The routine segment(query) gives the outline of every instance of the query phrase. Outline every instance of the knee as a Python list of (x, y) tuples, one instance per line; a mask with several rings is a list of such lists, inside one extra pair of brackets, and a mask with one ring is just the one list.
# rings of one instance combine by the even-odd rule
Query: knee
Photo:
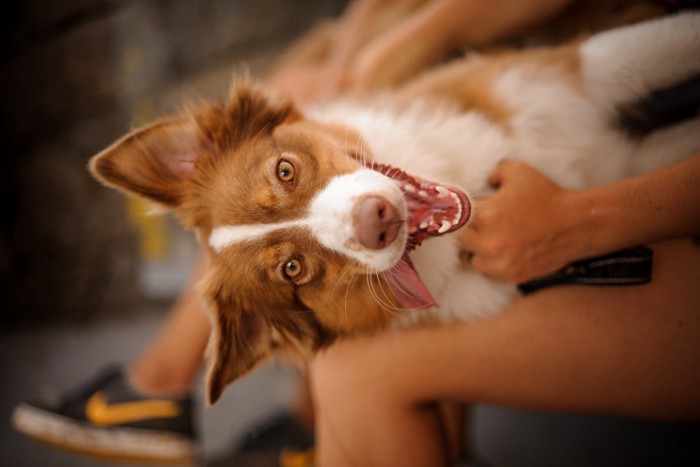
[(361, 394), (350, 389), (364, 386), (360, 382), (364, 375), (345, 354), (342, 348), (344, 343), (338, 342), (332, 346), (319, 352), (314, 358), (310, 367), (310, 384), (315, 406), (322, 408), (326, 406), (335, 407), (338, 402), (347, 401), (350, 397), (357, 398)]
[(315, 406), (322, 410), (326, 409), (337, 410), (341, 407), (347, 407), (348, 403), (364, 405), (370, 403), (372, 399), (380, 398), (382, 393), (388, 390), (389, 381), (383, 377), (382, 362), (372, 352), (372, 345), (362, 339), (353, 339), (335, 343), (330, 347), (319, 352), (315, 357), (310, 366), (310, 384)]

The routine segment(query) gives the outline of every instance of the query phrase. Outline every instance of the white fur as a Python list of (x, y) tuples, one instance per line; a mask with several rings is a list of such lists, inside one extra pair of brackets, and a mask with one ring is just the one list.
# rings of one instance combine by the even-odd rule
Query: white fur
[(380, 195), (393, 204), (402, 218), (406, 218), (406, 208), (403, 196), (395, 182), (373, 170), (361, 169), (349, 174), (335, 177), (313, 198), (307, 217), (297, 220), (277, 223), (244, 225), (221, 226), (214, 228), (209, 238), (209, 244), (216, 252), (239, 243), (256, 241), (273, 232), (284, 229), (303, 227), (309, 229), (314, 238), (326, 247), (359, 261), (375, 271), (380, 272), (392, 268), (401, 257), (406, 236), (405, 225), (397, 235), (397, 240), (383, 250), (369, 250), (358, 243), (352, 215), (354, 205), (361, 198), (368, 195)]
[[(434, 113), (420, 103), (400, 113), (392, 113), (384, 109), (376, 110), (347, 103), (340, 103), (326, 108), (312, 110), (315, 118), (349, 125), (358, 130), (368, 144), (370, 151), (379, 162), (385, 162), (426, 179), (468, 188), (469, 193), (483, 195), (489, 192), (486, 181), (499, 159), (512, 155), (512, 143), (501, 129), (476, 113)], [(411, 258), (422, 279), (440, 306), (435, 311), (446, 320), (456, 315), (463, 319), (487, 315), (502, 309), (513, 292), (513, 288), (485, 278), (473, 272), (459, 269), (457, 239), (453, 234), (429, 239), (411, 254)], [(412, 321), (426, 314), (424, 310), (406, 313), (404, 321)]]
[(687, 12), (651, 21), (613, 30), (595, 35), (584, 43), (581, 47), (583, 74), (592, 97), (599, 105), (609, 107), (644, 96), (649, 90), (663, 87), (700, 72), (700, 12)]
[[(496, 94), (515, 110), (508, 133), (476, 112), (463, 113), (441, 109), (437, 112), (421, 102), (396, 114), (385, 108), (372, 109), (348, 103), (334, 103), (328, 107), (311, 109), (309, 114), (318, 120), (350, 125), (361, 133), (375, 159), (431, 180), (461, 186), (477, 197), (490, 193), (485, 181), (503, 158), (519, 159), (539, 169), (562, 186), (577, 189), (603, 184), (643, 171), (648, 171), (700, 151), (700, 131), (691, 131), (694, 124), (698, 129), (698, 119), (659, 132), (641, 142), (630, 140), (611, 126), (613, 105), (644, 95), (653, 89), (700, 72), (700, 14), (691, 13), (595, 36), (581, 46), (585, 89), (577, 88), (555, 70), (530, 69), (526, 66), (515, 66), (501, 75), (495, 84)], [(410, 255), (416, 268), (440, 306), (434, 311), (442, 320), (480, 318), (500, 311), (513, 296), (515, 288), (458, 267), (458, 247), (454, 234), (428, 240)], [(418, 320), (426, 311), (407, 313), (406, 322)]]
[(214, 250), (218, 252), (233, 245), (246, 242), (254, 242), (273, 232), (284, 229), (299, 227), (310, 227), (310, 219), (302, 219), (298, 220), (278, 223), (262, 224), (253, 224), (222, 226), (216, 227), (210, 235), (208, 243)]
[(361, 169), (352, 173), (334, 178), (313, 200), (310, 210), (310, 218), (315, 219), (313, 233), (316, 239), (327, 247), (359, 261), (378, 273), (393, 267), (401, 257), (406, 236), (406, 227), (402, 227), (395, 241), (382, 250), (370, 250), (359, 244), (356, 240), (355, 226), (352, 218), (353, 208), (358, 200), (367, 195), (380, 195), (393, 204), (402, 218), (406, 218), (406, 208), (403, 196), (397, 185), (390, 179), (372, 170)]
[[(431, 107), (428, 102), (417, 102), (409, 108), (396, 111), (386, 107), (363, 107), (349, 102), (336, 102), (320, 108), (307, 109), (307, 114), (318, 121), (342, 124), (356, 129), (363, 137), (373, 158), (429, 180), (463, 187), (474, 197), (490, 195), (487, 180), (499, 161), (508, 158), (521, 160), (535, 167), (564, 187), (578, 189), (599, 185), (667, 164), (700, 151), (700, 118), (658, 132), (642, 141), (629, 139), (612, 125), (614, 106), (646, 94), (654, 89), (700, 72), (700, 14), (690, 13), (594, 36), (581, 45), (583, 87), (557, 69), (531, 65), (515, 65), (498, 76), (493, 92), (514, 111), (507, 131), (478, 113)], [(369, 251), (356, 241), (353, 213), (354, 204), (364, 196), (378, 194), (389, 200), (405, 218), (406, 209), (401, 192), (392, 180), (372, 170), (360, 169), (352, 173), (334, 178), (312, 201), (306, 217), (295, 221), (272, 224), (217, 227), (208, 241), (217, 251), (238, 242), (253, 241), (276, 230), (293, 227), (307, 227), (321, 244), (358, 261), (375, 271), (383, 271), (392, 267), (401, 257), (406, 237), (405, 226), (389, 248)], [(501, 311), (516, 291), (514, 287), (490, 279), (459, 266), (457, 236), (449, 235), (429, 239), (410, 256), (422, 279), (438, 303), (435, 314), (444, 320), (480, 318)], [(406, 312), (405, 322), (417, 321), (426, 311)]]

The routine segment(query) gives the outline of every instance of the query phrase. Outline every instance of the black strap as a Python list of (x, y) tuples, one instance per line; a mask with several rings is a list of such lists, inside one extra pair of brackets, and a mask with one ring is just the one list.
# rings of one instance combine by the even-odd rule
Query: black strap
[(525, 295), (550, 286), (572, 284), (606, 286), (615, 286), (644, 284), (651, 281), (652, 267), (652, 250), (644, 246), (640, 246), (593, 258), (578, 261), (551, 275), (540, 278), (518, 285), (518, 289)]

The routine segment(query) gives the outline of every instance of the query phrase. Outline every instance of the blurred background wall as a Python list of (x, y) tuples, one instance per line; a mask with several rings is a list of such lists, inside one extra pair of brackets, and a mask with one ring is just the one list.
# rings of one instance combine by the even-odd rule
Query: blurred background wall
[(224, 97), (232, 74), (246, 64), (254, 75), (264, 69), (278, 52), (319, 19), (339, 14), (346, 2), (342, 0), (308, 0), (300, 3), (283, 0), (8, 0), (3, 3), (0, 77), (2, 154), (0, 169), (0, 304), (4, 328), (39, 322), (84, 321), (100, 313), (128, 313), (138, 302), (170, 300), (188, 276), (188, 268), (196, 251), (190, 235), (181, 231), (170, 217), (145, 217), (142, 206), (98, 185), (85, 170), (88, 159), (136, 125), (178, 109), (184, 100)]
[[(96, 183), (85, 170), (88, 159), (135, 126), (176, 110), (187, 100), (222, 98), (234, 73), (245, 65), (255, 75), (263, 71), (292, 40), (317, 21), (339, 14), (347, 0), (4, 0), (0, 9), (0, 138), (0, 382), (0, 466), (94, 466), (96, 462), (66, 455), (33, 442), (10, 429), (9, 415), (17, 402), (45, 393), (58, 394), (80, 382), (109, 360), (129, 361), (158, 329), (164, 312), (187, 277), (196, 249), (191, 234), (182, 231), (171, 217), (146, 217), (142, 206)], [(696, 424), (666, 424), (622, 419), (519, 412), (496, 407), (477, 407), (473, 433), (478, 456), (497, 466), (548, 465), (698, 465), (700, 430)], [(293, 393), (295, 380), (271, 366), (229, 389), (216, 410), (202, 411), (200, 418), (204, 448), (210, 459), (227, 450), (256, 423), (285, 405)], [(146, 310), (154, 310), (146, 319), (127, 319)]]

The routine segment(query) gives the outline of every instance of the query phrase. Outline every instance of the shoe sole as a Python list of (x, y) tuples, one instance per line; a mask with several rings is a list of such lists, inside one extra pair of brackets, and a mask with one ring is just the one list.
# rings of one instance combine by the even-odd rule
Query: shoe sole
[(117, 427), (103, 428), (88, 424), (25, 404), (21, 404), (13, 411), (11, 421), (16, 430), (30, 437), (56, 447), (80, 454), (108, 459), (166, 463), (187, 464), (197, 463), (197, 448), (195, 442), (182, 436), (165, 432), (125, 427)]

